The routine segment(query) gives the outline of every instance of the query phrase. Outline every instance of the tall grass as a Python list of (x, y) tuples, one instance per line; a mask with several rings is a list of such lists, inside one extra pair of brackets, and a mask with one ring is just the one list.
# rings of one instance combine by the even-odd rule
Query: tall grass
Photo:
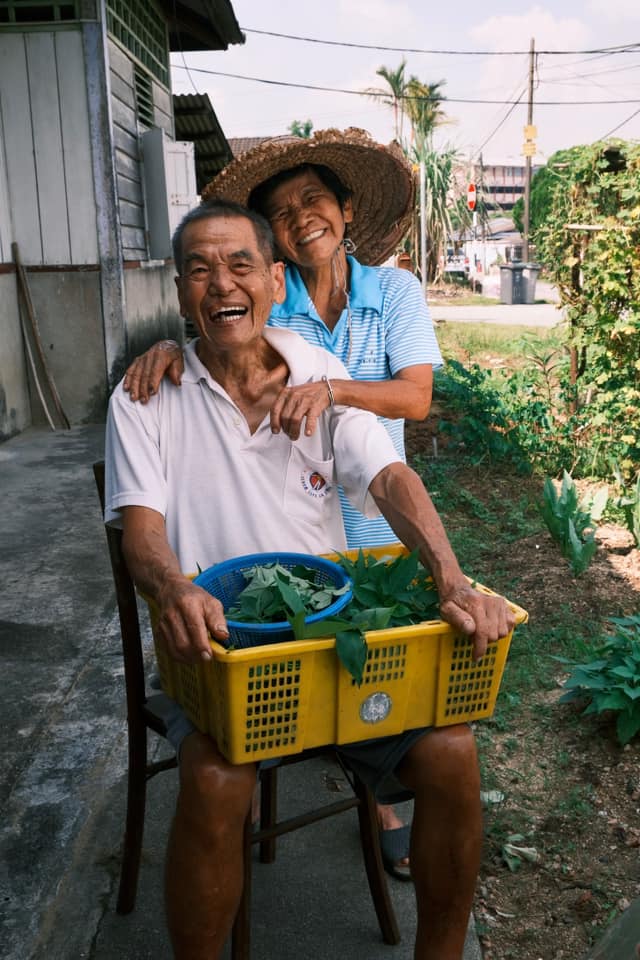
[(488, 356), (517, 360), (542, 352), (559, 351), (563, 350), (564, 338), (562, 327), (558, 326), (549, 328), (516, 326), (487, 323), (464, 323), (452, 321), (437, 323), (436, 333), (439, 344), (445, 358), (452, 357), (457, 359), (463, 356), (472, 362), (480, 363)]

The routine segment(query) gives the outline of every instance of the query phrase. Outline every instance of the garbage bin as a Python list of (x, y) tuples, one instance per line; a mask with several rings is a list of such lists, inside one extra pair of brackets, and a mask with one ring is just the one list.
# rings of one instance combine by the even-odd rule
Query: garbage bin
[(541, 268), (541, 265), (536, 263), (526, 263), (524, 266), (524, 272), (525, 298), (523, 302), (527, 304), (531, 304), (535, 303), (535, 293), (537, 278)]
[(524, 264), (520, 262), (500, 265), (500, 301), (504, 304), (522, 304), (526, 302), (525, 297)]

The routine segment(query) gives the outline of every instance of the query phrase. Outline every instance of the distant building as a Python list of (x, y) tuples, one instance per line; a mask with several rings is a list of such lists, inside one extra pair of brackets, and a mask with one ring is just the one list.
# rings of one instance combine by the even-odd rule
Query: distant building
[(258, 146), (265, 140), (272, 139), (271, 137), (255, 136), (256, 137), (229, 138), (228, 142), (234, 158), (245, 152)]
[[(524, 196), (526, 173), (524, 157), (517, 160), (511, 159), (501, 162), (496, 161), (458, 165), (454, 175), (459, 190), (466, 191), (466, 185), (470, 182), (476, 183), (478, 203), (484, 202), (488, 211), (510, 211), (519, 198)], [(541, 165), (532, 165), (532, 176), (539, 169)]]

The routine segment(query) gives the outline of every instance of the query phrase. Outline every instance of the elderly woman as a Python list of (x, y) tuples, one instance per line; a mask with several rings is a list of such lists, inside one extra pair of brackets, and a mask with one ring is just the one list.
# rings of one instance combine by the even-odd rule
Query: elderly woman
[[(284, 431), (292, 438), (314, 432), (319, 414), (332, 404), (352, 406), (371, 411), (381, 419), (404, 460), (404, 418), (424, 420), (431, 403), (432, 371), (442, 360), (420, 284), (410, 272), (380, 265), (393, 254), (409, 225), (414, 207), (414, 179), (410, 166), (397, 144), (385, 147), (373, 141), (365, 131), (352, 128), (343, 132), (335, 130), (320, 131), (308, 139), (285, 137), (268, 140), (234, 160), (203, 190), (203, 200), (222, 196), (261, 212), (271, 224), (279, 254), (285, 262), (286, 299), (272, 309), (269, 325), (292, 328), (312, 344), (323, 347), (342, 360), (353, 380), (337, 379), (284, 388), (271, 408), (272, 431)], [(132, 363), (123, 382), (132, 399), (145, 401), (155, 392), (165, 371), (178, 384), (183, 367), (180, 347), (165, 340)], [(378, 807), (383, 856), (387, 870), (396, 877), (408, 879), (409, 832), (390, 805)], [(341, 491), (341, 504), (349, 548), (379, 545), (398, 540), (384, 518), (368, 519), (354, 509)]]

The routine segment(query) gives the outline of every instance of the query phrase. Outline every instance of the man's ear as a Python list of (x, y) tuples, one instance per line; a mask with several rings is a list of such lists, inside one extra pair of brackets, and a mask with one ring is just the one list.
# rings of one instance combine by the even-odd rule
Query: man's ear
[(275, 261), (272, 267), (272, 273), (274, 288), (274, 295), (273, 297), (274, 303), (283, 303), (286, 297), (285, 265), (283, 261)]

